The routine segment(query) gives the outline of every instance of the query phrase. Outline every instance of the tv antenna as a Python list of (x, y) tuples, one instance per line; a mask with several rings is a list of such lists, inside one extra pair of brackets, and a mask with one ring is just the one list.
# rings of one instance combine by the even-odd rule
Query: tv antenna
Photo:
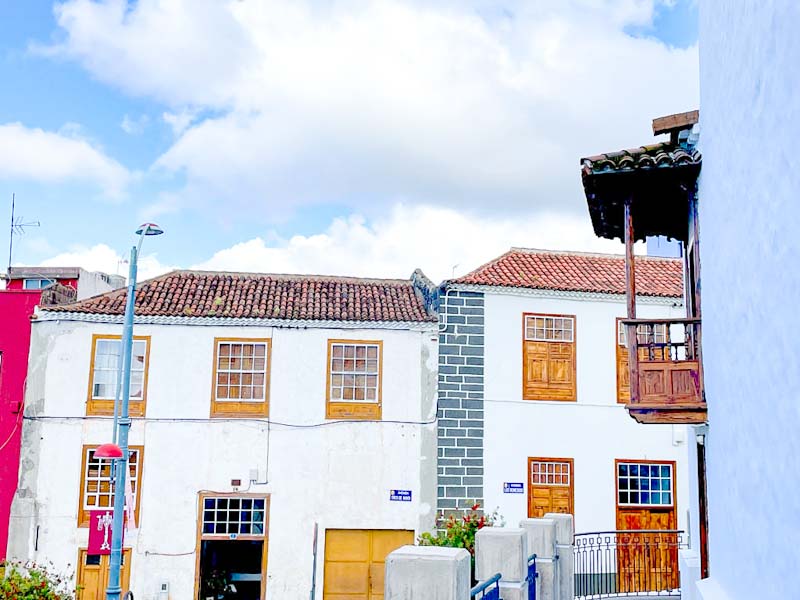
[(10, 275), (12, 260), (13, 244), (15, 235), (23, 235), (27, 227), (40, 227), (40, 221), (25, 221), (24, 217), (15, 215), (15, 194), (12, 194), (12, 200), (10, 226), (9, 245), (8, 268), (7, 274)]

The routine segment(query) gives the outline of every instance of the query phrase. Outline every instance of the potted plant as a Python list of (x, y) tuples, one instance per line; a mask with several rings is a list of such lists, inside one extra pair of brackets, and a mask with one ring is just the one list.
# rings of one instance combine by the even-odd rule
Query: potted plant
[(218, 569), (213, 569), (203, 576), (201, 583), (201, 597), (205, 600), (221, 600), (231, 595), (231, 589), (229, 576), (225, 571)]

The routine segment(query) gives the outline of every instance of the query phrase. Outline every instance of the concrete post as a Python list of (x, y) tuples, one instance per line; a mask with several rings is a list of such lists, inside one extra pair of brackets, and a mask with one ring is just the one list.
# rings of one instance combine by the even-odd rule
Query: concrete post
[(527, 537), (524, 529), (518, 528), (485, 527), (476, 533), (475, 542), (476, 576), (477, 581), (485, 581), (497, 573), (501, 573), (500, 588), (500, 594), (503, 600), (527, 600), (528, 587), (526, 579), (527, 575)]
[(471, 585), (471, 556), (465, 549), (428, 546), (416, 546), (408, 545), (391, 552), (385, 560), (384, 600), (469, 600)]
[(569, 514), (553, 513), (546, 513), (545, 518), (554, 520), (556, 524), (556, 548), (558, 559), (558, 578), (557, 583), (559, 595), (559, 600), (572, 600), (574, 596), (574, 527), (573, 516)]
[(539, 519), (524, 519), (520, 522), (520, 526), (526, 533), (529, 554), (537, 554), (537, 569), (538, 575), (537, 584), (537, 600), (557, 600), (556, 575), (556, 566), (554, 557), (556, 552), (556, 520), (541, 517)]

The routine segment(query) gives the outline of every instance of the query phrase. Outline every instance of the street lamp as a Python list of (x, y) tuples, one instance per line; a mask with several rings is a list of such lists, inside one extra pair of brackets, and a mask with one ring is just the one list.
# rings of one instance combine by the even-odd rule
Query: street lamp
[(135, 231), (140, 237), (138, 245), (131, 248), (127, 293), (121, 351), (122, 355), (121, 373), (122, 377), (122, 394), (120, 410), (115, 409), (115, 415), (119, 413), (119, 419), (115, 425), (114, 438), (119, 441), (119, 447), (114, 444), (105, 444), (97, 449), (96, 456), (115, 460), (116, 464), (114, 471), (114, 498), (111, 553), (108, 586), (106, 592), (106, 600), (119, 600), (121, 595), (120, 574), (122, 555), (122, 537), (125, 488), (129, 450), (128, 439), (131, 422), (129, 415), (129, 408), (134, 311), (138, 255), (145, 237), (163, 234), (163, 230), (153, 223), (145, 223)]

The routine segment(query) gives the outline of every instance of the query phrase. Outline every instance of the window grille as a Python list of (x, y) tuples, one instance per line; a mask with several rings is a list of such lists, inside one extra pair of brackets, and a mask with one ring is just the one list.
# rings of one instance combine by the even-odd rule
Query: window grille
[(337, 343), (331, 343), (330, 350), (330, 402), (368, 402), (377, 403), (380, 399), (380, 348), (379, 344)]
[(574, 318), (570, 317), (549, 316), (537, 315), (531, 315), (525, 317), (525, 340), (530, 341), (563, 342), (574, 342)]
[(671, 506), (673, 502), (673, 467), (669, 464), (635, 463), (618, 463), (618, 505), (623, 506), (636, 506), (640, 505), (649, 506)]
[[(95, 448), (86, 448), (83, 496), (83, 511), (96, 510), (113, 507), (114, 498), (114, 488), (111, 478), (111, 472), (112, 460), (95, 458)], [(140, 454), (138, 449), (130, 449), (128, 464), (129, 475), (134, 506), (131, 508), (135, 509), (139, 481), (140, 467)]]
[(571, 477), (571, 466), (569, 462), (555, 461), (530, 461), (530, 467), (531, 471), (530, 475), (531, 479), (531, 484), (538, 485), (552, 485), (569, 486)]
[(266, 342), (245, 342), (219, 341), (218, 346), (216, 372), (216, 401), (226, 401), (263, 402), (266, 398), (267, 360), (268, 348)]
[(262, 498), (230, 497), (204, 497), (203, 504), (203, 535), (264, 535), (266, 520), (266, 500)]
[[(92, 383), (92, 399), (114, 400), (116, 395), (118, 369), (118, 365), (121, 349), (121, 339), (97, 338), (95, 342)], [(147, 340), (134, 340), (131, 364), (130, 397), (135, 400), (143, 400), (147, 347)]]
[[(638, 325), (637, 332), (638, 344), (645, 345), (650, 343), (661, 344), (667, 344), (667, 329), (666, 324), (643, 325)], [(626, 336), (627, 327), (620, 321), (618, 324), (618, 342), (620, 346), (627, 346), (627, 334)]]

